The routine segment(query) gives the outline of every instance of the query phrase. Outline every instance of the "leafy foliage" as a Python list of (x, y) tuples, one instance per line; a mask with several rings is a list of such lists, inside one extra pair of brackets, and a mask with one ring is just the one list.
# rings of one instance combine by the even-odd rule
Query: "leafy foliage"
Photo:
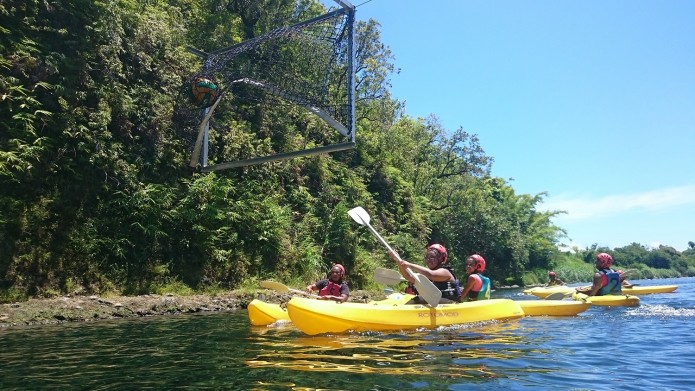
[[(493, 158), (486, 155), (476, 136), (460, 128), (450, 132), (435, 117), (413, 118), (404, 113), (404, 104), (391, 97), (389, 76), (397, 71), (391, 50), (380, 42), (379, 24), (373, 20), (357, 23), (357, 149), (204, 175), (186, 170), (190, 152), (178, 112), (187, 100), (179, 93), (183, 81), (199, 67), (199, 59), (185, 51), (188, 45), (206, 50), (232, 45), (276, 27), (308, 19), (326, 11), (315, 0), (178, 0), (163, 2), (139, 0), (96, 1), (64, 0), (50, 2), (8, 0), (0, 4), (0, 187), (0, 300), (55, 293), (119, 291), (125, 293), (225, 289), (270, 276), (289, 281), (308, 281), (323, 277), (335, 261), (345, 264), (352, 287), (372, 287), (372, 269), (390, 264), (383, 247), (348, 217), (346, 211), (359, 204), (371, 213), (373, 224), (404, 257), (419, 261), (426, 243), (441, 242), (449, 248), (451, 261), (461, 276), (463, 259), (475, 252), (487, 258), (489, 275), (498, 283), (522, 282), (526, 270), (542, 270), (569, 262), (590, 263), (596, 247), (568, 255), (555, 249), (564, 232), (550, 220), (560, 212), (538, 212), (544, 195), (517, 195), (508, 183), (489, 174)], [(210, 146), (221, 160), (235, 160), (253, 152), (260, 155), (334, 142), (336, 133), (303, 109), (269, 99), (263, 102), (224, 100), (210, 135)], [(637, 244), (613, 251), (618, 262), (644, 273), (672, 273), (695, 275), (695, 243), (682, 254), (668, 247), (648, 250)], [(286, 63), (300, 70), (303, 64)]]

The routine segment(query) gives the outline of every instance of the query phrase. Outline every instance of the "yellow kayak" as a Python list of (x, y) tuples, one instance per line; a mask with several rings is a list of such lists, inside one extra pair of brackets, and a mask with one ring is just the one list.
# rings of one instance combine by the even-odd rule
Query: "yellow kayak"
[[(247, 307), (250, 323), (255, 326), (266, 326), (279, 321), (283, 321), (290, 322), (290, 317), (286, 310), (278, 304), (268, 303), (255, 298), (249, 303)], [(382, 300), (369, 302), (368, 304), (390, 306), (403, 305), (416, 296), (403, 293), (393, 293)]]
[(524, 290), (523, 293), (527, 294), (531, 294), (537, 297), (541, 298), (545, 298), (550, 295), (556, 293), (571, 294), (575, 289), (575, 288), (562, 285), (558, 286), (544, 287), (536, 287)]
[(598, 306), (623, 306), (632, 307), (637, 306), (641, 303), (639, 297), (631, 295), (614, 295), (592, 296), (588, 296), (582, 293), (575, 293), (571, 297), (575, 300), (586, 302)]
[(280, 321), (290, 321), (289, 315), (285, 309), (284, 309), (278, 304), (267, 303), (258, 299), (254, 299), (249, 303), (247, 307), (250, 323), (255, 326), (265, 326)]
[[(532, 300), (523, 300), (521, 301), (514, 301), (519, 305), (523, 311), (525, 316), (574, 316), (588, 309), (592, 305), (581, 301), (554, 301)], [(255, 326), (266, 326), (278, 321), (291, 322), (288, 312), (278, 304), (267, 303), (257, 299), (255, 299), (248, 304), (248, 313), (251, 324)], [(375, 301), (371, 301), (367, 304), (379, 306), (396, 306), (405, 305), (414, 295), (399, 293), (393, 293), (383, 300)]]
[[(648, 286), (636, 285), (634, 286), (621, 288), (623, 294), (630, 295), (641, 295), (663, 293), (669, 293), (674, 291), (679, 287), (676, 285), (658, 285)], [(540, 298), (545, 298), (554, 293), (559, 292), (568, 295), (574, 291), (576, 287), (560, 286), (555, 286), (553, 287), (537, 287), (524, 290), (524, 293), (533, 295)]]
[(580, 301), (574, 301), (530, 300), (520, 300), (516, 302), (520, 305), (526, 316), (574, 316), (586, 310), (591, 307), (591, 303)]
[(622, 293), (633, 295), (658, 294), (656, 293), (670, 293), (675, 291), (679, 287), (676, 285), (662, 285), (646, 286), (638, 285), (640, 286), (633, 285), (635, 286), (627, 287), (623, 286), (621, 289)]
[(390, 331), (423, 328), (435, 328), (441, 326), (496, 320), (514, 319), (524, 316), (524, 312), (517, 303), (509, 299), (496, 299), (454, 304), (440, 304), (436, 308), (420, 305), (382, 305), (370, 303), (355, 303), (351, 302), (341, 303), (313, 300), (301, 297), (294, 297), (288, 302), (287, 309), (291, 319), (295, 326), (306, 334), (311, 335), (326, 333), (342, 333), (350, 330), (357, 331)]

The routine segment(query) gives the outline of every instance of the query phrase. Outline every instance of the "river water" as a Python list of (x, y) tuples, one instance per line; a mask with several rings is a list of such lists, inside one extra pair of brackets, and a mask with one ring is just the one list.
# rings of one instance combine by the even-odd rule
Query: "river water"
[[(355, 333), (339, 335), (306, 336), (289, 324), (260, 327), (250, 327), (246, 311), (200, 315), (185, 315), (46, 326), (17, 327), (0, 329), (0, 390), (48, 389), (75, 390), (171, 389), (252, 390), (523, 390), (695, 390), (695, 277), (669, 280), (634, 280), (642, 285), (679, 285), (676, 293), (641, 296), (641, 306), (636, 308), (593, 307), (576, 317), (531, 317), (510, 321), (394, 333)], [(493, 296), (529, 300), (517, 290), (496, 291)]]

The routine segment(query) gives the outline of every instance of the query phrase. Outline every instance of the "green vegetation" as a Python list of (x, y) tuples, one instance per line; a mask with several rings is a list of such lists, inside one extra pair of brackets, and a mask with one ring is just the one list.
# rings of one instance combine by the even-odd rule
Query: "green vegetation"
[[(497, 284), (532, 282), (552, 267), (572, 279), (587, 280), (595, 247), (570, 254), (556, 250), (565, 233), (550, 220), (559, 213), (535, 210), (545, 195), (517, 195), (505, 180), (489, 176), (492, 157), (486, 155), (476, 136), (461, 129), (444, 129), (436, 118), (410, 118), (390, 93), (388, 79), (396, 67), (389, 49), (380, 42), (379, 25), (374, 21), (358, 23), (357, 150), (206, 174), (188, 171), (189, 146), (180, 112), (188, 102), (180, 93), (184, 80), (198, 69), (201, 60), (184, 50), (190, 45), (208, 51), (247, 39), (275, 27), (325, 12), (317, 1), (114, 0), (110, 1), (63, 0), (59, 1), (9, 0), (0, 3), (0, 290), (0, 301), (73, 292), (135, 294), (175, 290), (180, 293), (232, 289), (269, 277), (300, 285), (324, 275), (334, 261), (345, 263), (352, 287), (373, 288), (372, 270), (390, 262), (375, 238), (352, 222), (346, 212), (359, 204), (372, 214), (373, 224), (406, 259), (420, 260), (426, 243), (440, 241), (448, 247), (452, 264), (460, 274), (464, 258), (477, 251), (488, 260), (488, 273)], [(277, 152), (289, 147), (330, 141), (333, 134), (302, 108), (230, 100), (222, 102), (210, 142), (220, 159), (233, 160), (243, 151)], [(667, 246), (648, 250), (638, 244), (611, 251), (620, 267), (636, 270), (632, 277), (695, 275), (695, 244), (690, 242), (690, 250), (680, 253)]]

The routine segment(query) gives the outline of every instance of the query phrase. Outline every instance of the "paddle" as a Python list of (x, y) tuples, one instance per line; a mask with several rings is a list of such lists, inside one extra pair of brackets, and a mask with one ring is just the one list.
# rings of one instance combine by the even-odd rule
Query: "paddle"
[(403, 281), (407, 281), (398, 271), (389, 269), (381, 268), (377, 268), (374, 273), (374, 279), (377, 283), (385, 285), (396, 285)]
[(546, 296), (544, 300), (561, 300), (565, 298), (566, 296), (571, 295), (571, 293), (567, 294), (567, 293), (560, 292), (556, 292)]
[(273, 281), (266, 280), (260, 282), (260, 286), (264, 288), (273, 290), (285, 293), (292, 293), (299, 294), (307, 296), (313, 296), (308, 293), (303, 291), (291, 288), (281, 283)]
[[(433, 307), (437, 306), (441, 298), (442, 292), (426, 277), (418, 273), (414, 272), (408, 268), (407, 270), (414, 282), (414, 284), (420, 296), (425, 299), (426, 302)], [(361, 225), (366, 225), (370, 230), (389, 251), (390, 252), (394, 251), (389, 245), (370, 224), (370, 215), (361, 207), (357, 207), (347, 211), (351, 218)]]
[(585, 290), (589, 289), (592, 287), (590, 286), (581, 286), (577, 287), (573, 287), (575, 288), (566, 292), (555, 292), (545, 297), (545, 300), (561, 300), (572, 295), (579, 291), (576, 289)]

